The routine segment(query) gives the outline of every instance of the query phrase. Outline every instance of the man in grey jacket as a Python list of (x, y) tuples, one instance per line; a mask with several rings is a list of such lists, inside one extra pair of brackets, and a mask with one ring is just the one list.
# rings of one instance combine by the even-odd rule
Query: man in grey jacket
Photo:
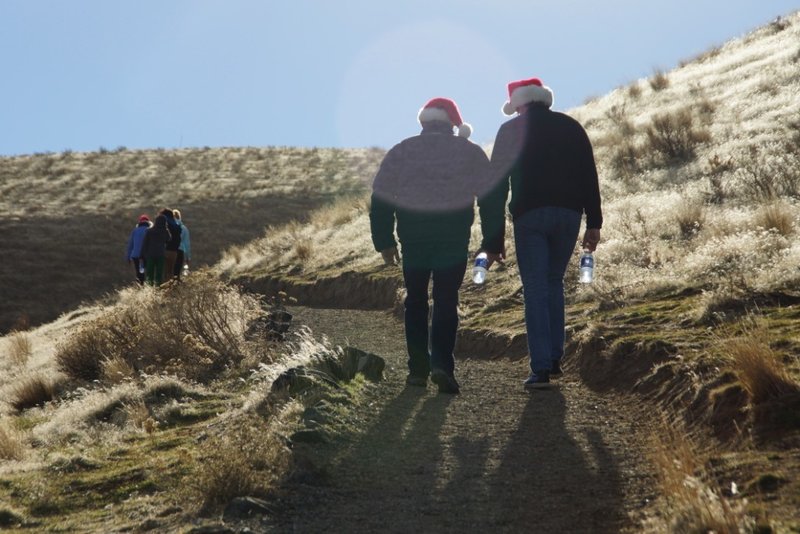
[[(426, 386), (429, 373), (440, 392), (455, 394), (460, 389), (454, 375), (454, 349), (458, 324), (458, 291), (463, 281), (468, 259), (468, 249), (476, 196), (480, 198), (488, 189), (488, 158), (481, 148), (467, 139), (471, 132), (470, 126), (463, 122), (455, 102), (446, 98), (434, 98), (425, 104), (417, 116), (423, 130), (420, 134), (409, 138), (394, 146), (386, 155), (374, 180), (370, 216), (373, 244), (388, 265), (400, 260), (394, 233), (396, 220), (397, 233), (402, 249), (402, 267), (407, 296), (405, 300), (405, 330), (409, 359), (409, 372), (406, 383), (412, 386)], [(432, 278), (433, 309), (430, 332), (428, 322), (428, 287)], [(497, 234), (495, 228), (489, 234)]]

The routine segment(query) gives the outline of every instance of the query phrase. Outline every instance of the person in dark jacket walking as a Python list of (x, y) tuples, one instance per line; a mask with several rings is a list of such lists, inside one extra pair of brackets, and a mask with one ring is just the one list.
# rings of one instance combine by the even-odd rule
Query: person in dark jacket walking
[(177, 209), (173, 209), (173, 215), (176, 223), (180, 230), (180, 244), (177, 253), (176, 261), (174, 267), (173, 275), (179, 280), (182, 273), (183, 275), (183, 267), (188, 264), (191, 258), (190, 235), (189, 229), (183, 222), (181, 212)]
[(139, 217), (137, 225), (131, 233), (127, 245), (126, 258), (128, 262), (133, 264), (137, 281), (141, 286), (144, 282), (145, 276), (145, 263), (142, 254), (142, 246), (146, 232), (152, 225), (149, 218), (145, 213)]
[[(487, 201), (487, 214), (496, 222), (504, 218), (504, 208), (510, 185), (511, 197), (509, 208), (513, 221), (517, 259), (524, 292), (525, 316), (531, 373), (524, 383), (526, 389), (547, 386), (551, 377), (560, 376), (565, 341), (564, 274), (578, 238), (582, 215), (586, 213), (586, 230), (581, 245), (593, 252), (600, 240), (600, 230), (603, 222), (597, 172), (590, 140), (580, 123), (565, 114), (551, 110), (554, 94), (537, 77), (508, 83), (509, 98), (502, 109), (506, 115), (518, 115), (500, 126), (494, 145), (490, 166), (490, 175), (496, 184)], [(504, 253), (504, 225), (498, 223), (491, 226), (497, 230), (488, 240), (486, 250), (490, 263), (503, 260)]]
[[(433, 98), (417, 114), (422, 130), (420, 134), (406, 139), (393, 147), (385, 156), (374, 180), (370, 211), (371, 233), (375, 249), (381, 253), (386, 264), (393, 264), (400, 259), (394, 234), (395, 224), (402, 249), (402, 270), (407, 293), (404, 313), (409, 372), (405, 383), (412, 386), (426, 386), (429, 374), (441, 393), (458, 393), (460, 389), (454, 375), (454, 350), (458, 324), (458, 291), (463, 281), (467, 263), (470, 232), (473, 220), (475, 199), (488, 189), (488, 158), (481, 148), (467, 139), (471, 132), (470, 126), (463, 122), (455, 102), (445, 98)], [(433, 313), (429, 332), (428, 317), (428, 287), (432, 278)], [(455, 126), (459, 135), (452, 134)]]
[(173, 210), (169, 208), (163, 208), (159, 213), (166, 217), (167, 227), (171, 236), (169, 241), (166, 246), (165, 256), (164, 275), (165, 279), (171, 279), (175, 276), (174, 273), (181, 241), (181, 228), (174, 216)]
[(167, 219), (165, 215), (161, 214), (156, 217), (153, 227), (149, 228), (145, 235), (142, 247), (142, 254), (145, 259), (146, 273), (146, 282), (150, 285), (159, 286), (164, 281), (165, 267), (165, 257), (166, 245), (171, 240), (171, 235), (167, 227)]

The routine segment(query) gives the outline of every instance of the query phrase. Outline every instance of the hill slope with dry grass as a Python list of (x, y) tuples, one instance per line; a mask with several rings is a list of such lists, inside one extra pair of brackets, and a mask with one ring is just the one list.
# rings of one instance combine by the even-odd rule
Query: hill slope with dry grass
[[(631, 392), (679, 429), (677, 436), (657, 436), (663, 442), (692, 443), (692, 463), (668, 455), (662, 465), (664, 498), (694, 527), (724, 524), (729, 497), (749, 500), (749, 516), (779, 525), (799, 526), (800, 490), (796, 475), (800, 469), (800, 325), (800, 126), (800, 14), (795, 13), (688, 61), (672, 71), (655, 73), (569, 112), (584, 124), (595, 148), (604, 200), (603, 240), (596, 254), (597, 280), (588, 288), (577, 285), (576, 260), (567, 272), (569, 312), (569, 363), (597, 391)], [(402, 298), (400, 271), (395, 267), (384, 267), (370, 242), (366, 199), (344, 203), (315, 215), (307, 225), (285, 227), (226, 255), (217, 266), (223, 275), (261, 291), (286, 290), (303, 301), (330, 306), (369, 308), (398, 306)], [(462, 324), (457, 355), (523, 357), (526, 351), (521, 292), (513, 244), (509, 241), (507, 265), (493, 270), (485, 287), (465, 283), (461, 302)], [(702, 504), (699, 493), (682, 491), (682, 476), (703, 481), (717, 504)], [(477, 224), (473, 230), (473, 252), (480, 238)], [(677, 463), (684, 471), (669, 470)]]
[(180, 208), (191, 232), (194, 266), (214, 264), (226, 248), (247, 242), (264, 232), (264, 227), (307, 219), (308, 213), (340, 196), (362, 193), (375, 171), (383, 150), (294, 149), (285, 147), (160, 150), (128, 150), (121, 148), (88, 153), (71, 152), (0, 158), (0, 247), (6, 259), (0, 266), (0, 333), (17, 324), (38, 324), (51, 320), (82, 302), (94, 299), (131, 282), (132, 270), (123, 260), (128, 236), (141, 212), (153, 215), (163, 206)]
[[(74, 310), (56, 322), (0, 339), (0, 527), (25, 530), (181, 530), (219, 513), (235, 496), (272, 496), (277, 489), (312, 492), (326, 472), (315, 453), (385, 440), (381, 420), (393, 431), (423, 440), (456, 478), (428, 480), (432, 489), (459, 479), (465, 491), (481, 476), (471, 469), (489, 448), (424, 430), (437, 427), (443, 412), (438, 395), (425, 401), (433, 408), (433, 420), (416, 427), (397, 413), (372, 413), (395, 404), (397, 384), (373, 383), (349, 371), (367, 355), (332, 348), (314, 340), (305, 329), (289, 343), (265, 335), (275, 309), (238, 285), (273, 296), (280, 287), (302, 300), (346, 309), (318, 314), (332, 328), (351, 322), (347, 308), (391, 308), (402, 298), (397, 267), (384, 267), (371, 247), (364, 189), (382, 154), (377, 150), (232, 149), (41, 155), (0, 160), (1, 223), (19, 236), (14, 247), (2, 231), (2, 250), (23, 250), (31, 259), (12, 274), (40, 267), (49, 247), (87, 261), (67, 283), (51, 265), (44, 273), (60, 284), (88, 295), (76, 279), (98, 287), (99, 265), (119, 257), (133, 218), (141, 212), (168, 204), (181, 208), (197, 242), (246, 242), (254, 228), (275, 224), (261, 238), (227, 249), (213, 270), (160, 290), (129, 288), (109, 296), (106, 303)], [(607, 225), (597, 254), (597, 283), (578, 286), (575, 261), (568, 272), (568, 354), (564, 387), (549, 401), (576, 409), (575, 449), (560, 447), (566, 466), (586, 460), (586, 473), (617, 473), (598, 453), (602, 425), (618, 433), (624, 462), (634, 462), (644, 478), (626, 490), (642, 499), (599, 511), (600, 525), (624, 524), (636, 531), (704, 532), (792, 531), (800, 528), (800, 248), (796, 240), (799, 223), (800, 13), (741, 37), (676, 69), (636, 82), (571, 112), (587, 126), (600, 167)], [(489, 432), (492, 452), (510, 451), (512, 460), (493, 483), (536, 479), (518, 466), (528, 460), (536, 420), (559, 427), (558, 418), (524, 408), (528, 429), (513, 429), (514, 420), (494, 428), (492, 395), (503, 395), (524, 362), (500, 361), (495, 368), (485, 358), (525, 358), (521, 287), (517, 275), (513, 242), (506, 265), (492, 270), (485, 286), (464, 284), (458, 357), (482, 357), (480, 362), (462, 362), (464, 388), (476, 390), (455, 402), (451, 424), (455, 438)], [(650, 458), (628, 451), (621, 428), (653, 427)], [(5, 289), (20, 291), (14, 299), (49, 304), (30, 292), (32, 283), (42, 284), (45, 274), (2, 279)], [(388, 318), (361, 317), (359, 334), (379, 342), (386, 341)], [(608, 422), (592, 398), (603, 405), (624, 398), (617, 411), (632, 418), (619, 426)], [(503, 401), (514, 407), (537, 406), (537, 398), (509, 395)], [(395, 380), (402, 364), (402, 339), (392, 336)], [(294, 221), (298, 213), (346, 194), (349, 198)], [(233, 525), (266, 528), (249, 517), (230, 520)], [(342, 503), (352, 500), (353, 488), (335, 486)], [(607, 514), (636, 507), (636, 520)], [(279, 498), (255, 514), (269, 520)], [(355, 504), (371, 514), (381, 503), (362, 501)], [(495, 383), (479, 370), (489, 367), (503, 377)], [(408, 470), (412, 480), (437, 470)], [(469, 521), (482, 502), (455, 520)], [(392, 454), (418, 454), (413, 448), (397, 447)], [(290, 501), (306, 512), (301, 493)], [(98, 238), (106, 252), (86, 248)], [(280, 212), (290, 197), (300, 203)], [(655, 473), (658, 487), (643, 487)], [(363, 423), (377, 418), (379, 425), (369, 430)], [(637, 405), (628, 415), (620, 406)]]

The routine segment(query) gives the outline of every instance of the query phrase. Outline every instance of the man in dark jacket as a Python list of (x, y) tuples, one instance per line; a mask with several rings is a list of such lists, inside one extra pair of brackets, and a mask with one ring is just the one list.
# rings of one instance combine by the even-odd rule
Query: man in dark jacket
[(153, 226), (146, 231), (143, 242), (141, 252), (146, 264), (146, 282), (150, 285), (160, 286), (164, 279), (165, 273), (165, 253), (166, 245), (172, 237), (168, 229), (166, 216), (160, 213), (156, 218)]
[[(527, 389), (546, 386), (551, 378), (561, 374), (561, 359), (563, 355), (565, 322), (563, 278), (578, 237), (582, 214), (586, 214), (586, 229), (582, 244), (585, 249), (594, 251), (600, 239), (602, 217), (598, 178), (591, 144), (582, 126), (568, 115), (550, 110), (554, 94), (537, 77), (508, 84), (509, 99), (502, 110), (508, 115), (519, 114), (502, 125), (498, 132), (492, 152), (490, 173), (496, 185), (487, 202), (487, 212), (492, 221), (502, 220), (510, 181), (511, 197), (509, 207), (514, 223), (514, 233), (517, 258), (524, 291), (525, 313), (531, 373), (524, 384)], [(486, 248), (490, 263), (504, 259), (504, 224), (493, 224), (496, 232), (487, 238)]]
[(165, 257), (164, 274), (165, 280), (173, 279), (178, 256), (178, 251), (181, 245), (182, 233), (181, 227), (174, 217), (173, 209), (165, 208), (158, 212), (166, 217), (167, 227), (170, 233), (171, 238), (166, 245)]
[[(409, 372), (406, 383), (413, 386), (426, 386), (429, 374), (441, 393), (459, 393), (459, 385), (454, 376), (454, 349), (458, 323), (457, 309), (458, 294), (466, 269), (475, 198), (488, 189), (488, 158), (480, 147), (467, 140), (472, 128), (462, 120), (455, 102), (445, 98), (434, 98), (424, 105), (417, 116), (423, 131), (394, 146), (386, 155), (374, 180), (370, 216), (373, 243), (388, 265), (400, 259), (394, 234), (395, 220), (403, 254), (402, 265), (407, 296), (405, 300), (405, 326)], [(432, 278), (433, 311), (430, 335), (428, 325), (428, 286)], [(453, 127), (458, 128), (458, 135), (453, 135)]]

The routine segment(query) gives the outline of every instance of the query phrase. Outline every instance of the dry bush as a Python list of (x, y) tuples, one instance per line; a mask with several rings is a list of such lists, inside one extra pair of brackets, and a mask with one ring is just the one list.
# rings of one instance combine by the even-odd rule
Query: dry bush
[(11, 390), (9, 403), (15, 410), (20, 411), (30, 408), (42, 405), (52, 400), (56, 395), (56, 385), (53, 381), (42, 375), (34, 375), (22, 380), (13, 386)]
[(627, 93), (630, 98), (637, 99), (641, 96), (642, 92), (641, 87), (637, 81), (632, 83), (628, 86)]
[(772, 202), (761, 207), (757, 212), (755, 218), (755, 222), (757, 226), (766, 230), (776, 230), (780, 235), (787, 236), (792, 235), (794, 228), (794, 208), (785, 202)]
[(657, 434), (652, 439), (652, 459), (659, 477), (661, 492), (667, 502), (662, 513), (667, 519), (666, 524), (657, 530), (675, 533), (703, 533), (712, 532), (735, 534), (750, 532), (754, 524), (753, 519), (747, 516), (742, 503), (731, 503), (723, 497), (706, 472), (703, 459), (689, 436), (679, 430), (678, 425), (670, 423), (665, 418)]
[(783, 151), (771, 153), (756, 145), (751, 145), (748, 151), (737, 159), (735, 175), (739, 180), (743, 191), (744, 198), (759, 200), (773, 200), (784, 196), (796, 198), (800, 197), (800, 159), (797, 154)]
[(230, 427), (220, 434), (204, 442), (200, 452), (202, 459), (199, 470), (191, 478), (191, 485), (200, 503), (201, 511), (207, 512), (217, 509), (225, 505), (234, 498), (241, 496), (260, 496), (265, 494), (273, 484), (283, 476), (288, 469), (290, 454), (283, 440), (272, 431), (266, 421), (256, 416), (247, 416), (242, 419), (232, 422)]
[(299, 240), (294, 244), (293, 251), (294, 255), (299, 261), (304, 263), (308, 261), (312, 258), (313, 254), (313, 246), (310, 240), (305, 240), (301, 241)]
[(727, 196), (725, 190), (723, 176), (733, 169), (733, 163), (731, 158), (723, 160), (717, 153), (708, 159), (708, 166), (704, 173), (708, 180), (709, 188), (705, 194), (707, 202), (711, 204), (722, 204)]
[(22, 458), (24, 450), (22, 442), (18, 434), (3, 423), (0, 423), (0, 460), (18, 460)]
[(693, 238), (702, 229), (705, 222), (705, 206), (698, 202), (689, 201), (680, 205), (675, 213), (675, 220), (678, 226), (679, 231), (682, 238), (687, 240)]
[(206, 380), (218, 374), (227, 367), (239, 365), (246, 352), (245, 333), (249, 322), (261, 312), (257, 300), (203, 272), (197, 272), (183, 282), (162, 290), (146, 288), (132, 292), (119, 304), (97, 319), (87, 323), (58, 348), (56, 359), (60, 370), (72, 378), (94, 381), (103, 375), (105, 365), (128, 374), (116, 361), (122, 359), (133, 371), (151, 374), (165, 372), (191, 379)]
[(658, 163), (669, 164), (687, 162), (695, 157), (698, 145), (710, 141), (710, 135), (708, 130), (695, 128), (692, 112), (689, 108), (684, 108), (673, 113), (665, 113), (654, 116), (651, 123), (646, 129), (648, 143), (646, 147), (653, 151), (654, 160)]
[(32, 343), (29, 336), (23, 332), (17, 332), (8, 337), (8, 356), (11, 363), (19, 367), (24, 367), (27, 363), (33, 353)]
[(667, 74), (660, 70), (656, 70), (653, 75), (648, 81), (650, 86), (653, 91), (660, 91), (667, 88), (669, 85), (669, 79)]

